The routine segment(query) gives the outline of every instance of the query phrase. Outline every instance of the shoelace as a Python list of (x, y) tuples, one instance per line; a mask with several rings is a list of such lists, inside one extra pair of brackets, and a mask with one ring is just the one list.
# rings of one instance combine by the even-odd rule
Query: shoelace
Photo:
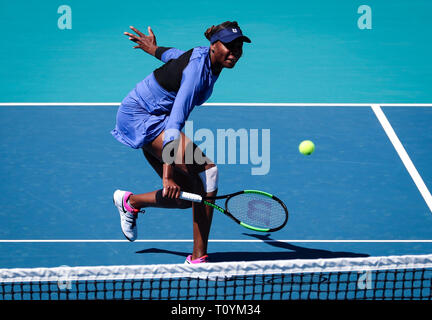
[[(136, 223), (136, 221), (138, 218), (138, 213), (140, 213), (144, 214), (146, 210), (142, 209), (136, 212), (137, 213), (132, 213), (132, 217), (131, 217), (128, 215), (124, 215), (124, 217), (125, 221), (132, 224), (132, 227), (135, 227)], [(129, 211), (124, 210), (125, 213)]]

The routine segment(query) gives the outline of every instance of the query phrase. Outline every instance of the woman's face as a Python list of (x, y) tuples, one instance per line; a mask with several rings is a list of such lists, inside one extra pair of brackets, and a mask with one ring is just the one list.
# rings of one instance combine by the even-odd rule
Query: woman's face
[(214, 59), (216, 64), (221, 66), (224, 68), (233, 68), (242, 55), (243, 40), (240, 38), (238, 38), (228, 43), (223, 43), (219, 41), (211, 45), (211, 50), (213, 50)]

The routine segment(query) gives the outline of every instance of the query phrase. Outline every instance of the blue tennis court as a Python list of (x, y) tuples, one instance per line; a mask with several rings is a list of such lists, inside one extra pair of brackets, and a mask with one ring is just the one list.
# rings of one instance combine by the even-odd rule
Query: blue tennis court
[[(248, 188), (272, 191), (286, 203), (290, 214), (288, 225), (282, 230), (270, 235), (254, 234), (233, 223), (226, 217), (215, 212), (209, 249), (214, 261), (277, 259), (291, 258), (410, 254), (424, 254), (430, 251), (432, 213), (370, 107), (208, 107), (195, 110), (192, 120), (197, 131), (209, 115), (213, 121), (207, 128), (215, 131), (223, 126), (237, 130), (240, 122), (244, 121), (242, 128), (269, 128), (271, 133), (270, 171), (265, 175), (251, 175), (252, 164), (221, 164), (221, 192), (228, 193)], [(160, 188), (160, 179), (145, 161), (141, 152), (121, 146), (108, 134), (116, 111), (116, 107), (4, 107), (0, 108), (3, 134), (2, 145), (2, 203), (14, 203), (2, 209), (2, 257), (12, 254), (14, 258), (2, 261), (4, 267), (25, 267), (73, 265), (180, 263), (192, 248), (192, 220), (190, 211), (149, 208), (138, 220), (139, 242), (133, 243), (123, 241), (118, 214), (112, 204), (111, 194), (115, 188), (128, 188), (137, 192)], [(425, 119), (432, 116), (429, 108), (383, 108), (396, 129), (401, 131), (400, 139), (408, 143), (406, 149), (427, 184), (431, 183), (428, 173), (430, 156), (423, 146), (432, 140)], [(296, 143), (311, 136), (318, 148), (312, 156), (300, 155)], [(415, 115), (422, 119), (419, 123), (406, 120)], [(280, 243), (264, 242), (258, 240), (284, 240)], [(5, 240), (31, 240), (27, 242), (5, 242)], [(267, 111), (276, 108), (278, 117)], [(64, 242), (60, 240), (83, 240), (83, 242)]]
[[(99, 1), (70, 1), (72, 29), (60, 29), (58, 20), (63, 14), (56, 1), (20, 3), (5, 2), (1, 4), (2, 37), (9, 48), (0, 52), (0, 165), (0, 202), (0, 268), (75, 266), (171, 264), (182, 263), (192, 249), (192, 210), (147, 209), (137, 220), (139, 237), (135, 243), (126, 242), (121, 232), (118, 213), (112, 203), (112, 192), (118, 188), (140, 193), (161, 188), (161, 181), (140, 152), (119, 144), (110, 134), (114, 126), (118, 104), (135, 84), (160, 65), (157, 60), (133, 49), (122, 33), (132, 25), (144, 30), (151, 24), (160, 44), (184, 49), (207, 44), (203, 34), (207, 27), (228, 19), (237, 19), (252, 41), (235, 70), (223, 71), (208, 104), (195, 108), (189, 120), (189, 128), (198, 144), (204, 142), (199, 133), (210, 132), (216, 141), (219, 130), (242, 130), (249, 140), (257, 132), (257, 144), (249, 144), (248, 159), (242, 164), (239, 148), (235, 163), (219, 162), (219, 193), (224, 194), (244, 189), (259, 189), (273, 193), (285, 202), (289, 211), (289, 220), (285, 228), (272, 234), (258, 234), (240, 227), (215, 211), (210, 237), (209, 254), (212, 262), (329, 258), (429, 254), (432, 249), (432, 157), (429, 151), (432, 146), (432, 67), (430, 60), (432, 45), (425, 40), (430, 28), (427, 13), (432, 10), (430, 2), (376, 1), (370, 4), (373, 19), (372, 29), (358, 29), (360, 2), (318, 1), (307, 0), (300, 5), (277, 1), (270, 7), (244, 1), (237, 2), (226, 13), (212, 13), (210, 2), (203, 2), (202, 7), (170, 1), (164, 7), (155, 2), (128, 1), (120, 6)], [(317, 147), (313, 155), (307, 157), (298, 152), (299, 142), (312, 139)], [(262, 158), (254, 163), (250, 151), (253, 147)], [(264, 132), (269, 132), (269, 145), (264, 142)], [(14, 18), (13, 12), (20, 12), (20, 19)], [(252, 174), (258, 168), (265, 174)]]

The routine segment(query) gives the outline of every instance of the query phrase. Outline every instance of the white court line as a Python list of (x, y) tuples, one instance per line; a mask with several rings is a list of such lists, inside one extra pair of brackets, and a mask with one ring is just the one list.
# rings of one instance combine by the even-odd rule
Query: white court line
[[(258, 243), (262, 242), (267, 243), (283, 242), (290, 243), (432, 243), (432, 240), (425, 239), (407, 240), (310, 240), (294, 239), (272, 240), (246, 239), (248, 240), (236, 239), (210, 239), (209, 242), (216, 243)], [(0, 240), (0, 243), (131, 243), (127, 240), (111, 239), (25, 239), (19, 240)], [(192, 243), (193, 239), (145, 239), (133, 241), (137, 243)]]
[(410, 158), (385, 115), (379, 105), (372, 105), (372, 109), (377, 117), (394, 147), (417, 187), (424, 199), (431, 212), (432, 212), (432, 196)]
[[(203, 106), (217, 106), (222, 107), (226, 106), (233, 107), (370, 107), (376, 103), (204, 103)], [(0, 107), (16, 107), (29, 106), (33, 107), (40, 106), (59, 107), (63, 106), (86, 107), (98, 106), (103, 107), (109, 107), (113, 106), (117, 107), (121, 104), (118, 102), (49, 102), (29, 102), (25, 103), (21, 102), (12, 102), (10, 103), (0, 103)], [(432, 107), (432, 103), (405, 103), (407, 104), (399, 103), (390, 104), (378, 104), (382, 107)]]

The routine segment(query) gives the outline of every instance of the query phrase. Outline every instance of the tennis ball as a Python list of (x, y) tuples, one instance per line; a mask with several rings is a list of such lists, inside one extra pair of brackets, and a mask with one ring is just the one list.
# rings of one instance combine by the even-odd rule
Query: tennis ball
[(315, 146), (313, 142), (309, 140), (305, 140), (300, 143), (299, 148), (300, 153), (304, 155), (310, 155), (314, 152), (315, 148)]

